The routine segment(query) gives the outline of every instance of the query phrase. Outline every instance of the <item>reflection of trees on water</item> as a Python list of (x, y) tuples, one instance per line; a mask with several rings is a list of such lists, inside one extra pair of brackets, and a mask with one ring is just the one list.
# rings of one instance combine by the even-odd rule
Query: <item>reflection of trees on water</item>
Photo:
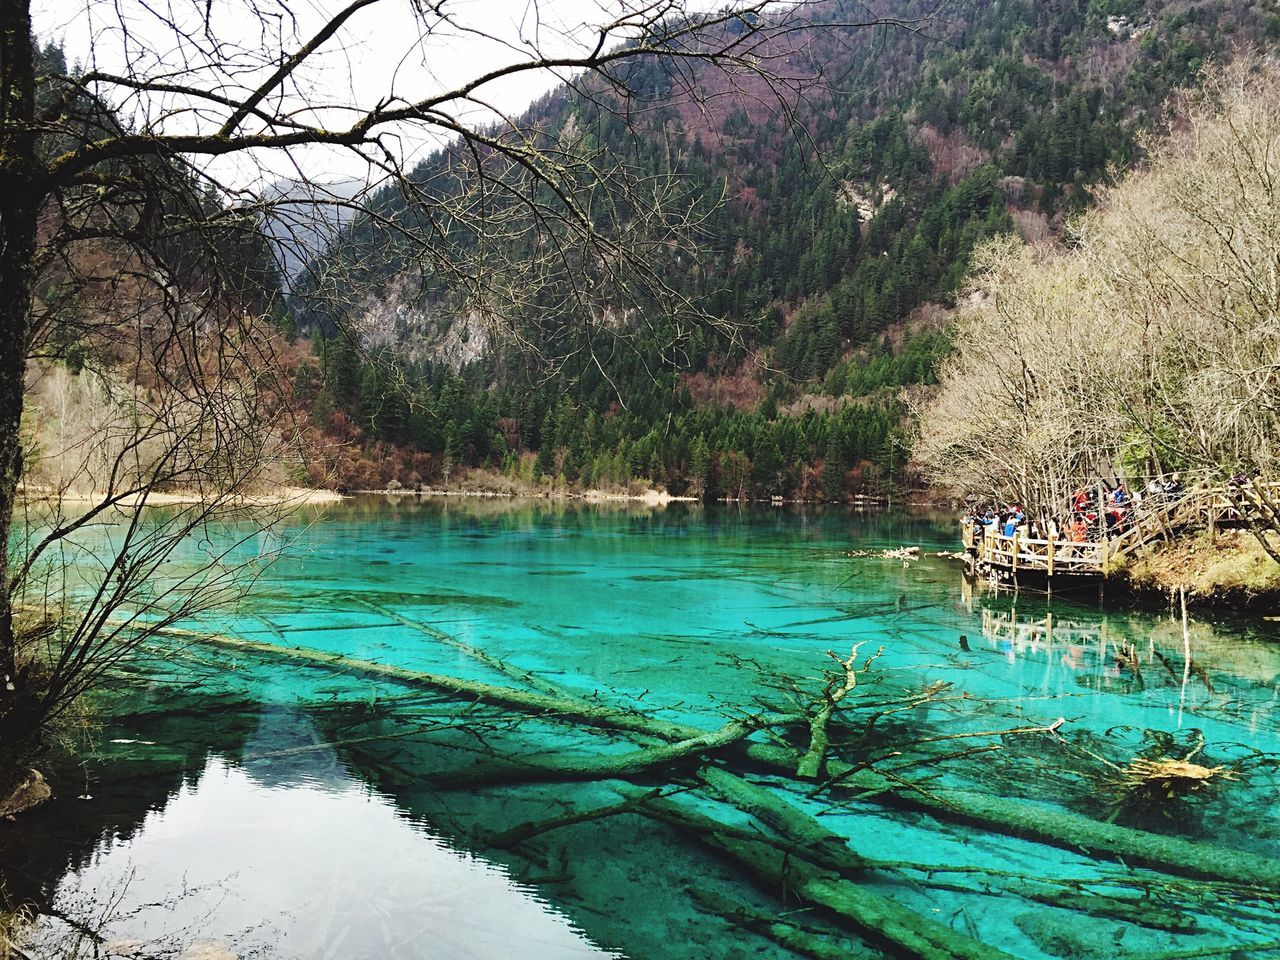
[(1025, 669), (1037, 664), (1044, 668), (1038, 686), (1063, 689), (1067, 683), (1104, 693), (1144, 695), (1147, 701), (1171, 706), (1178, 726), (1210, 720), (1233, 725), (1235, 735), (1270, 734), (1280, 736), (1280, 650), (1269, 637), (1189, 619), (1185, 625), (1178, 615), (1089, 613), (1076, 604), (1056, 603), (1041, 596), (1023, 601), (1013, 598), (986, 598), (966, 591), (964, 602), (980, 618), (984, 648)]

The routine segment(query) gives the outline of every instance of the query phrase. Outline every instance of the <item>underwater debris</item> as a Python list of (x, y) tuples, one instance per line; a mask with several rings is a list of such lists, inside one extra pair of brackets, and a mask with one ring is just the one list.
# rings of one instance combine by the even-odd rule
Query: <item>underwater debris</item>
[(1125, 767), (1116, 783), (1128, 793), (1142, 792), (1152, 799), (1171, 799), (1200, 791), (1217, 778), (1224, 780), (1235, 780), (1235, 771), (1223, 766), (1207, 767), (1187, 760), (1135, 758)]
[(895, 549), (873, 550), (858, 550), (846, 551), (845, 556), (853, 558), (867, 558), (913, 560), (919, 559), (921, 552), (919, 546), (903, 546)]

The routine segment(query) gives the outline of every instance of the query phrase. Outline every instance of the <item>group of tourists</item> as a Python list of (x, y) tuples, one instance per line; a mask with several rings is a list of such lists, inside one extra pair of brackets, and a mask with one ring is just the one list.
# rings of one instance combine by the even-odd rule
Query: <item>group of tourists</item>
[(1176, 473), (1167, 478), (1152, 478), (1142, 492), (1131, 492), (1122, 481), (1100, 482), (1088, 487), (1079, 487), (1072, 495), (1063, 514), (1050, 516), (1047, 520), (1030, 520), (1020, 504), (1014, 504), (999, 508), (974, 509), (966, 518), (965, 523), (975, 531), (1012, 537), (1016, 534), (1035, 540), (1041, 539), (1059, 542), (1083, 543), (1120, 535), (1132, 527), (1137, 511), (1144, 506), (1150, 507), (1171, 500), (1184, 492), (1180, 475)]

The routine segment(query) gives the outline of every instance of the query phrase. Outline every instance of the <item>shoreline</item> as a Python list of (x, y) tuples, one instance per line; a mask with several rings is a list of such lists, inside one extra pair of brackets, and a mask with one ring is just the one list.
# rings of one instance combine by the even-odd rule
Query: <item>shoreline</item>
[(443, 497), (497, 499), (517, 499), (563, 501), (575, 500), (592, 503), (617, 502), (632, 502), (655, 506), (663, 506), (677, 502), (693, 503), (700, 502), (697, 498), (685, 496), (675, 496), (664, 491), (649, 489), (639, 494), (611, 493), (594, 489), (580, 492), (558, 491), (513, 491), (449, 488), (399, 489), (361, 489), (350, 491), (350, 496), (384, 496), (424, 498), (431, 497)]
[(615, 490), (506, 490), (463, 488), (455, 486), (432, 486), (422, 489), (402, 487), (346, 490), (343, 497), (446, 497), (513, 500), (548, 500), (553, 503), (575, 500), (586, 503), (642, 503), (660, 507), (673, 503), (712, 503), (763, 504), (769, 506), (848, 507), (854, 509), (909, 507), (916, 509), (945, 509), (951, 506), (950, 502), (916, 497), (896, 499), (860, 495), (848, 500), (719, 497), (713, 500), (674, 494), (651, 488), (642, 493), (622, 493)]
[(1219, 531), (1215, 540), (1204, 534), (1182, 538), (1132, 560), (1117, 572), (1116, 579), (1139, 600), (1174, 605), (1179, 591), (1185, 590), (1188, 607), (1264, 615), (1280, 613), (1280, 568), (1245, 531)]
[[(816, 499), (740, 498), (723, 497), (708, 501), (693, 496), (672, 494), (664, 490), (649, 488), (637, 493), (592, 489), (582, 490), (529, 490), (456, 487), (333, 489), (284, 486), (265, 492), (226, 497), (225, 504), (229, 507), (325, 506), (346, 502), (356, 497), (369, 496), (429, 498), (522, 499), (553, 502), (614, 503), (632, 503), (661, 508), (676, 503), (698, 504), (703, 503), (786, 506), (798, 505), (843, 507), (856, 510), (887, 509), (897, 506), (918, 509), (946, 509), (950, 502), (927, 499), (920, 490), (899, 498), (859, 495), (847, 501), (829, 501)], [(46, 503), (61, 506), (93, 506), (109, 498), (104, 491), (57, 491), (50, 487), (19, 484), (16, 498), (28, 504)], [(208, 503), (211, 499), (195, 491), (152, 491), (122, 499), (117, 504), (120, 508), (178, 506)]]
[[(225, 501), (228, 506), (260, 507), (318, 505), (338, 503), (348, 498), (338, 492), (323, 489), (286, 486), (277, 488), (271, 492), (226, 496)], [(47, 503), (59, 505), (97, 505), (109, 499), (110, 495), (102, 491), (57, 491), (52, 489), (19, 485), (16, 497), (24, 503)], [(142, 506), (181, 506), (208, 503), (212, 499), (196, 491), (153, 491), (122, 498), (116, 506), (127, 508)]]
[(525, 491), (446, 488), (398, 488), (350, 489), (344, 497), (374, 496), (429, 498), (478, 498), (485, 499), (534, 500), (557, 502), (577, 501), (589, 503), (641, 503), (656, 506), (665, 506), (673, 503), (793, 506), (826, 506), (856, 509), (907, 507), (918, 509), (944, 509), (949, 505), (938, 501), (910, 500), (891, 501), (887, 498), (861, 496), (847, 501), (838, 501), (774, 498), (720, 498), (709, 500), (652, 489), (639, 494), (609, 492), (593, 489), (582, 491)]

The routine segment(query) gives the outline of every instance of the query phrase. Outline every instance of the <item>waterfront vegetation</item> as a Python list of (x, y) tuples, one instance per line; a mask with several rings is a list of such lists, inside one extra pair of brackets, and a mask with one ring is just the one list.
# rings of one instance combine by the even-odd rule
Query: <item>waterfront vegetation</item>
[(1275, 266), (1280, 260), (1280, 80), (1271, 68), (1247, 61), (1209, 76), (1201, 90), (1184, 100), (1174, 129), (1150, 146), (1145, 167), (1099, 193), (1097, 208), (1074, 223), (1070, 247), (1028, 246), (1007, 238), (990, 243), (977, 257), (969, 306), (955, 322), (953, 357), (945, 364), (938, 393), (920, 407), (917, 454), (931, 478), (972, 497), (1022, 505), (1043, 523), (1066, 514), (1074, 493), (1101, 478), (1134, 477), (1133, 492), (1142, 497), (1150, 477), (1157, 486), (1181, 470), (1193, 482), (1221, 488), (1261, 550), (1280, 566), (1280, 509), (1270, 484), (1280, 473), (1280, 289)]

